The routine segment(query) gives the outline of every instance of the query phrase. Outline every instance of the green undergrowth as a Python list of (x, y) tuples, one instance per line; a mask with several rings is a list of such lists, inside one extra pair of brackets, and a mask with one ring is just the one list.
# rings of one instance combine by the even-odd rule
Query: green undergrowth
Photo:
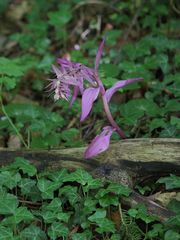
[[(1, 111), (0, 125), (1, 145), (5, 147), (10, 136), (17, 135), (17, 130), (21, 135), (21, 141), (27, 148), (49, 148), (61, 146), (70, 147), (78, 147), (87, 142), (100, 132), (106, 121), (100, 101), (96, 103), (89, 119), (84, 124), (78, 122), (81, 110), (81, 102), (80, 97), (71, 109), (64, 100), (53, 102), (53, 98), (47, 93), (45, 88), (48, 84), (47, 79), (53, 77), (51, 73), (51, 65), (55, 63), (57, 57), (69, 56), (72, 61), (84, 63), (90, 67), (94, 66), (94, 60), (99, 43), (105, 35), (106, 42), (100, 67), (99, 74), (106, 88), (111, 87), (117, 80), (143, 76), (144, 80), (128, 86), (115, 95), (110, 103), (110, 108), (114, 118), (129, 138), (140, 137), (164, 137), (169, 138), (174, 137), (179, 138), (180, 121), (178, 116), (180, 91), (180, 84), (179, 65), (180, 61), (179, 52), (178, 30), (179, 22), (175, 1), (165, 1), (149, 0), (144, 5), (144, 0), (128, 1), (114, 1), (110, 4), (106, 1), (84, 2), (79, 0), (61, 1), (32, 0), (20, 2), (11, 6), (10, 1), (1, 1), (0, 17), (2, 20), (0, 26), (7, 45), (0, 47), (3, 55), (0, 59), (1, 106), (7, 112)], [(86, 37), (82, 39), (82, 33), (90, 31)], [(8, 115), (15, 127), (9, 123)], [(101, 20), (99, 26), (97, 15)], [(138, 16), (135, 22), (133, 20), (136, 15)], [(118, 136), (114, 135), (113, 138), (117, 140)]]
[[(107, 181), (103, 182), (99, 179), (93, 178), (89, 173), (82, 169), (70, 172), (64, 168), (58, 171), (38, 173), (37, 169), (24, 158), (17, 157), (13, 163), (0, 169), (0, 240), (20, 240), (67, 239), (80, 240), (78, 239), (89, 240), (93, 239), (114, 240), (124, 239), (131, 240), (145, 239), (154, 240), (176, 240), (180, 239), (180, 218), (179, 205), (180, 201), (176, 201), (170, 204), (169, 208), (178, 214), (162, 224), (157, 216), (148, 214), (145, 205), (139, 204), (133, 208), (126, 208), (121, 201), (122, 198), (129, 198), (132, 190), (123, 185)], [(168, 190), (180, 187), (180, 177), (172, 175), (168, 177), (160, 178), (157, 185), (165, 183)]]

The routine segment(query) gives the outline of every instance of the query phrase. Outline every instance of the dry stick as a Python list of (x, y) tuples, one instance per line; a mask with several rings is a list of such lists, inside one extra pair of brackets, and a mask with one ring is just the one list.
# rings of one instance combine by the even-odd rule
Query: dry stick
[(173, 0), (170, 0), (170, 4), (174, 11), (178, 14), (180, 14), (180, 9), (178, 9), (175, 5)]
[(122, 11), (110, 4), (103, 1), (97, 0), (91, 0), (87, 1), (84, 1), (83, 3), (83, 1), (77, 4), (73, 9), (74, 10), (80, 9), (79, 8), (84, 6), (87, 5), (93, 5), (91, 4), (96, 5), (101, 5), (108, 8), (109, 9), (111, 9), (116, 12), (121, 13)]
[(23, 200), (19, 199), (19, 202), (31, 205), (41, 206), (42, 204), (43, 203), (29, 201), (27, 200)]

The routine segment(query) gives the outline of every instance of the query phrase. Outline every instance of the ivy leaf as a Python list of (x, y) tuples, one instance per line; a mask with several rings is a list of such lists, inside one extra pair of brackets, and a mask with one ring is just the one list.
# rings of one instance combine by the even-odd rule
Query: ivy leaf
[(65, 176), (64, 182), (70, 181), (74, 182), (74, 181), (79, 183), (83, 185), (83, 186), (89, 182), (90, 181), (92, 181), (92, 176), (87, 172), (83, 169), (77, 169), (76, 171), (70, 174), (66, 177)]
[(72, 236), (72, 240), (87, 240), (92, 239), (92, 232), (89, 230), (87, 230), (81, 233), (74, 233)]
[(89, 217), (88, 216), (88, 220), (90, 220), (92, 222), (96, 222), (105, 218), (106, 216), (106, 210), (102, 209), (97, 209), (96, 212)]
[(101, 198), (99, 200), (100, 205), (103, 207), (107, 207), (111, 205), (117, 206), (119, 204), (119, 200), (118, 196), (112, 195), (107, 195), (109, 194), (105, 195)]
[[(103, 79), (103, 84), (108, 88), (112, 87), (118, 80), (116, 78), (110, 77), (104, 77), (104, 74), (101, 78)], [(121, 91), (122, 91), (122, 89), (118, 90)]]
[(112, 234), (112, 236), (108, 239), (111, 240), (119, 240), (120, 239), (120, 235), (118, 234)]
[(180, 215), (175, 215), (174, 217), (170, 217), (167, 222), (168, 226), (171, 226), (176, 228), (179, 229), (180, 223)]
[(14, 214), (17, 209), (18, 205), (18, 201), (17, 197), (12, 194), (6, 193), (8, 194), (0, 195), (0, 214)]
[(165, 233), (164, 240), (179, 240), (180, 238), (180, 234), (179, 233), (174, 231), (175, 230), (169, 230)]
[(179, 111), (180, 107), (180, 103), (175, 99), (173, 99), (168, 101), (167, 102), (167, 103), (165, 107), (164, 108), (164, 113), (176, 111)]
[(30, 190), (30, 191), (25, 194), (26, 196), (27, 197), (34, 202), (41, 201), (42, 201), (41, 193), (38, 187), (36, 186), (38, 185), (34, 185)]
[(62, 202), (60, 198), (54, 198), (50, 203), (42, 206), (43, 211), (46, 210), (53, 211), (57, 211), (58, 212), (62, 210), (61, 206), (62, 204)]
[(61, 221), (62, 222), (68, 223), (68, 221), (71, 215), (71, 212), (66, 213), (64, 212), (59, 212), (57, 215), (57, 219)]
[(56, 220), (57, 216), (57, 213), (56, 212), (48, 211), (44, 211), (46, 212), (42, 212), (41, 215), (43, 218), (45, 223), (52, 223)]
[(160, 134), (160, 137), (164, 138), (167, 137), (167, 138), (174, 137), (176, 134), (178, 132), (176, 127), (175, 126), (167, 125), (166, 125), (165, 129), (162, 130)]
[(20, 223), (21, 221), (26, 222), (31, 221), (35, 218), (34, 217), (30, 211), (25, 207), (21, 207), (17, 208), (13, 214), (13, 216), (8, 217), (3, 220), (2, 223), (6, 225), (7, 225), (7, 224), (11, 226), (11, 225)]
[(79, 130), (75, 128), (72, 128), (65, 130), (61, 132), (61, 139), (66, 142), (65, 145), (65, 146), (69, 146), (70, 147), (74, 146), (75, 143), (76, 145), (76, 141), (79, 137), (78, 138), (79, 134)]
[(95, 196), (96, 199), (98, 199), (102, 197), (106, 194), (110, 192), (106, 189), (102, 188), (103, 189), (99, 189), (99, 190)]
[(21, 192), (24, 196), (25, 195), (31, 192), (33, 186), (35, 186), (36, 182), (36, 181), (29, 178), (24, 178), (22, 179), (21, 179), (19, 183), (18, 182), (18, 186), (21, 188)]
[(9, 59), (4, 57), (0, 57), (0, 66), (1, 66), (0, 70), (0, 74), (3, 75), (18, 77), (19, 77), (23, 76), (24, 72), (24, 67), (17, 64), (15, 60)]
[(36, 119), (40, 116), (43, 116), (43, 109), (40, 107), (29, 104), (15, 104), (11, 103), (13, 104), (8, 104), (5, 108), (7, 112), (10, 117), (14, 117), (19, 118), (21, 122), (25, 120), (24, 119), (28, 120), (32, 119)]
[(138, 212), (138, 210), (133, 208), (132, 208), (128, 210), (128, 214), (132, 217), (135, 218), (137, 216)]
[(99, 179), (92, 179), (94, 178), (90, 179), (87, 183), (87, 185), (83, 186), (84, 193), (85, 192), (87, 192), (91, 189), (97, 189), (101, 187), (102, 187), (103, 184), (101, 180)]
[(13, 232), (10, 228), (2, 226), (0, 226), (0, 240), (14, 240), (13, 233)]
[(63, 195), (67, 198), (72, 206), (79, 200), (79, 197), (77, 191), (77, 187), (69, 186), (65, 186), (62, 188), (60, 188), (59, 193), (60, 196)]
[(168, 205), (168, 209), (172, 210), (173, 212), (179, 215), (180, 215), (180, 201), (175, 200), (177, 199), (172, 199)]
[(9, 171), (4, 171), (0, 173), (0, 183), (2, 186), (6, 186), (7, 188), (12, 189), (17, 186), (17, 184), (21, 179), (21, 177), (19, 173), (12, 173)]
[(115, 233), (116, 230), (113, 222), (110, 220), (106, 218), (99, 220), (96, 222), (98, 226), (96, 229), (97, 232), (101, 234), (104, 233), (109, 233), (107, 232), (114, 233)]
[(12, 164), (13, 169), (14, 168), (20, 169), (24, 172), (23, 173), (28, 175), (29, 176), (33, 176), (37, 173), (37, 169), (31, 164), (30, 165), (29, 161), (21, 157), (16, 157), (15, 160), (16, 160), (15, 163)]
[(169, 71), (168, 56), (164, 54), (160, 54), (156, 55), (158, 54), (155, 55), (146, 57), (145, 60), (145, 66), (149, 69), (157, 69), (159, 66), (165, 74), (166, 73)]
[(176, 176), (172, 174), (168, 177), (162, 177), (156, 182), (159, 183), (164, 183), (166, 187), (167, 191), (168, 190), (176, 188), (180, 188), (180, 177), (178, 176)]
[(63, 179), (64, 180), (67, 175), (68, 177), (68, 173), (67, 169), (62, 169), (59, 171), (57, 171), (49, 174), (48, 177), (50, 179), (55, 182), (63, 183)]
[(34, 240), (46, 240), (47, 238), (45, 232), (43, 231), (38, 227), (32, 224), (32, 225), (29, 226), (24, 229), (20, 234), (20, 236), (23, 238), (21, 239)]
[(107, 189), (108, 192), (111, 192), (115, 194), (122, 195), (128, 197), (131, 192), (131, 189), (126, 186), (125, 186), (121, 184), (114, 183), (110, 183), (110, 184)]
[(60, 185), (59, 183), (55, 182), (53, 182), (44, 178), (40, 179), (39, 178), (37, 185), (37, 186), (41, 192), (42, 198), (45, 199), (53, 199), (54, 195), (54, 191), (58, 189)]
[[(153, 215), (150, 215), (148, 214), (146, 206), (143, 204), (139, 204), (136, 206), (136, 210), (138, 211), (136, 215), (137, 220), (138, 219), (142, 219), (146, 224), (149, 224), (150, 223), (158, 220), (158, 217)], [(132, 212), (131, 213), (132, 215)]]
[(151, 121), (149, 126), (151, 131), (153, 131), (155, 129), (160, 128), (158, 127), (163, 128), (166, 126), (165, 120), (164, 122), (164, 119), (160, 118), (156, 118)]
[(113, 193), (121, 196), (122, 195), (127, 197), (131, 193), (131, 189), (126, 186), (122, 185), (123, 184), (114, 183), (110, 183), (108, 187), (105, 190), (104, 188), (99, 190), (95, 196), (97, 200), (98, 199), (99, 199), (106, 195), (108, 193)]
[(49, 12), (48, 15), (49, 19), (49, 23), (54, 26), (61, 26), (61, 27), (70, 21), (72, 17), (71, 9), (70, 9), (68, 4), (61, 4), (60, 7), (61, 8), (57, 11)]
[(161, 224), (154, 224), (153, 223), (152, 230), (148, 231), (147, 236), (148, 237), (151, 239), (159, 236), (159, 237), (164, 235), (163, 232), (164, 232), (163, 225)]
[(3, 84), (5, 86), (7, 90), (11, 90), (11, 89), (15, 88), (16, 85), (18, 81), (15, 77), (2, 76), (4, 77), (0, 77), (0, 84)]
[(119, 69), (117, 65), (111, 64), (101, 64), (99, 70), (100, 72), (104, 72), (102, 73), (106, 76), (104, 77), (109, 77), (113, 78), (118, 76), (119, 72)]
[(90, 197), (87, 197), (84, 202), (84, 206), (83, 211), (87, 214), (91, 213), (96, 210), (96, 206), (98, 202), (98, 200), (96, 200)]
[(157, 105), (157, 104), (152, 101), (145, 99), (134, 99), (136, 100), (131, 100), (127, 103), (123, 105), (121, 105), (120, 110), (122, 115), (125, 119), (129, 124), (134, 125), (135, 121), (137, 121), (137, 119), (141, 117), (145, 114), (146, 114), (153, 117), (161, 115), (162, 111), (161, 110)]
[(63, 224), (59, 222), (53, 222), (53, 223), (48, 229), (48, 235), (52, 240), (56, 240), (59, 237), (67, 237), (69, 231), (67, 227)]
[(179, 118), (172, 116), (170, 121), (171, 125), (175, 125), (179, 130), (180, 128), (180, 118)]

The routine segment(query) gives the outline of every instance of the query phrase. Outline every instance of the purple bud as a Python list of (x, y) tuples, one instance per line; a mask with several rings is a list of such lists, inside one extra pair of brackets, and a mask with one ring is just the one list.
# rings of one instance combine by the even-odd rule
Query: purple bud
[(91, 158), (103, 152), (108, 149), (110, 141), (111, 134), (116, 130), (110, 126), (107, 126), (103, 128), (103, 130), (100, 135), (97, 135), (92, 141), (88, 147), (85, 152), (85, 158)]

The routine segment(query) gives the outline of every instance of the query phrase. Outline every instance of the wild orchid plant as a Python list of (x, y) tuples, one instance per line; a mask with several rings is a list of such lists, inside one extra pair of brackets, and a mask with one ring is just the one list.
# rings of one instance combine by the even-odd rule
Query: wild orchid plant
[[(53, 79), (50, 79), (50, 85), (49, 83), (50, 91), (54, 91), (54, 99), (57, 100), (62, 98), (70, 102), (70, 107), (76, 99), (79, 93), (79, 91), (82, 96), (82, 108), (80, 120), (81, 122), (85, 120), (89, 114), (96, 99), (100, 95), (103, 102), (104, 110), (108, 120), (111, 126), (104, 127), (102, 132), (94, 138), (88, 147), (85, 152), (85, 158), (91, 158), (108, 149), (112, 133), (116, 131), (120, 136), (121, 138), (125, 139), (126, 137), (124, 133), (114, 120), (112, 116), (108, 105), (110, 101), (113, 94), (119, 89), (129, 84), (142, 79), (143, 78), (136, 78), (124, 80), (117, 81), (112, 87), (106, 90), (105, 89), (102, 82), (99, 77), (98, 70), (103, 49), (105, 40), (103, 40), (100, 45), (96, 55), (95, 64), (94, 69), (88, 67), (79, 63), (75, 63), (61, 58), (56, 61), (60, 64), (60, 67), (52, 66), (54, 72), (57, 78)], [(88, 81), (90, 86), (84, 90), (84, 80)], [(73, 94), (71, 94), (71, 86), (73, 89)]]

